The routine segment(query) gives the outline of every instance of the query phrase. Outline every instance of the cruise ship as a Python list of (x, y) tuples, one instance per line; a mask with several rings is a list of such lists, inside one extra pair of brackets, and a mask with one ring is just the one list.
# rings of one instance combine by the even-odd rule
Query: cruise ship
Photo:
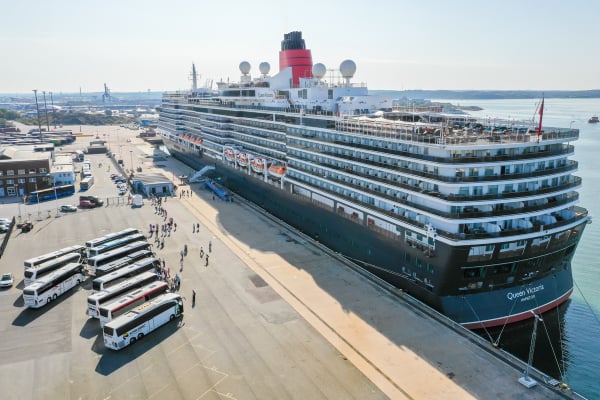
[(320, 63), (314, 63), (300, 31), (285, 34), (279, 54), (279, 71), (271, 76), (268, 62), (259, 63), (259, 74), (252, 78), (250, 62), (240, 62), (241, 79), (237, 82), (217, 82), (215, 87), (198, 87), (194, 71), (191, 91), (164, 92), (157, 129), (170, 153), (205, 176), (219, 180), (222, 185), (419, 300), (470, 329), (507, 325), (557, 307), (569, 298), (573, 289), (571, 261), (589, 218), (587, 210), (578, 205), (581, 179), (574, 175), (579, 165), (572, 158), (579, 130), (548, 127), (530, 123), (479, 121), (469, 115), (406, 109), (387, 96), (370, 95), (367, 86), (351, 82), (357, 67), (351, 59), (342, 61), (336, 74)]

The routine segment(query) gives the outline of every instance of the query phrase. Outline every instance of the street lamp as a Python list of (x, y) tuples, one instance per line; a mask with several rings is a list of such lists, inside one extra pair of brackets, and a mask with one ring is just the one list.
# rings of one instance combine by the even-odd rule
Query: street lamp
[(131, 150), (130, 149), (131, 164), (131, 169), (132, 173), (134, 169), (133, 163), (133, 160), (132, 155), (133, 151)]
[(19, 197), (18, 206), (18, 210), (19, 210), (18, 214), (19, 222), (20, 224), (22, 221), (21, 213), (20, 202), (20, 196), (18, 184), (15, 184), (15, 189), (17, 197)]

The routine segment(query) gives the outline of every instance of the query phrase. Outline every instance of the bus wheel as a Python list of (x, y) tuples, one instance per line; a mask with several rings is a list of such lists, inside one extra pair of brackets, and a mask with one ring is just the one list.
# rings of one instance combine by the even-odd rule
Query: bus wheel
[(57, 299), (57, 294), (54, 294), (53, 297), (53, 301)]
[(138, 340), (141, 340), (144, 335), (143, 333), (139, 333), (137, 337)]
[(175, 317), (174, 313), (173, 315), (172, 313), (169, 318), (171, 319), (169, 320), (173, 320)]
[(136, 339), (137, 338), (133, 337), (130, 339), (130, 345), (133, 345), (131, 344), (135, 343)]
[(48, 296), (47, 303), (47, 304), (51, 302), (52, 299), (49, 297)]

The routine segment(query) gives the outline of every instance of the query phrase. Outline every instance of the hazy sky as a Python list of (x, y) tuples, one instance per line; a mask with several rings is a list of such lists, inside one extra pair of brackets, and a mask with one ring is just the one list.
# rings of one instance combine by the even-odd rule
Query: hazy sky
[(600, 34), (596, 31), (600, 18), (600, 0), (504, 0), (500, 1), (436, 0), (407, 1), (395, 0), (360, 1), (300, 0), (260, 1), (200, 0), (188, 1), (120, 0), (86, 1), (78, 0), (26, 1), (0, 0), (0, 93), (30, 92), (35, 89), (57, 92), (102, 91), (105, 81), (113, 92), (188, 89), (192, 61), (196, 64), (202, 80), (239, 79), (239, 63), (245, 60), (251, 62), (253, 75), (258, 75), (258, 63), (269, 61), (272, 73), (277, 72), (280, 43), (285, 32), (300, 30), (316, 61), (336, 70), (344, 59), (351, 58), (358, 64), (354, 82), (364, 82), (372, 89), (471, 89), (572, 90), (600, 89)]

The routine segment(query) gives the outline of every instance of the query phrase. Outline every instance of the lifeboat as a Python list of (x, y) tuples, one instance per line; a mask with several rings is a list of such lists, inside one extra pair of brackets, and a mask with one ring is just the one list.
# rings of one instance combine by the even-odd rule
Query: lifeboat
[(239, 165), (243, 167), (247, 167), (249, 164), (252, 158), (252, 156), (248, 153), (244, 152), (240, 152), (237, 156), (237, 160)]
[(224, 151), (224, 156), (227, 161), (234, 162), (235, 160), (235, 153), (233, 149), (229, 147), (226, 147)]
[(264, 173), (265, 163), (265, 159), (261, 157), (258, 157), (253, 159), (251, 163), (251, 167), (253, 171), (260, 174)]
[(287, 166), (280, 164), (276, 164), (269, 167), (268, 170), (269, 175), (274, 178), (279, 178), (283, 177), (286, 173)]

